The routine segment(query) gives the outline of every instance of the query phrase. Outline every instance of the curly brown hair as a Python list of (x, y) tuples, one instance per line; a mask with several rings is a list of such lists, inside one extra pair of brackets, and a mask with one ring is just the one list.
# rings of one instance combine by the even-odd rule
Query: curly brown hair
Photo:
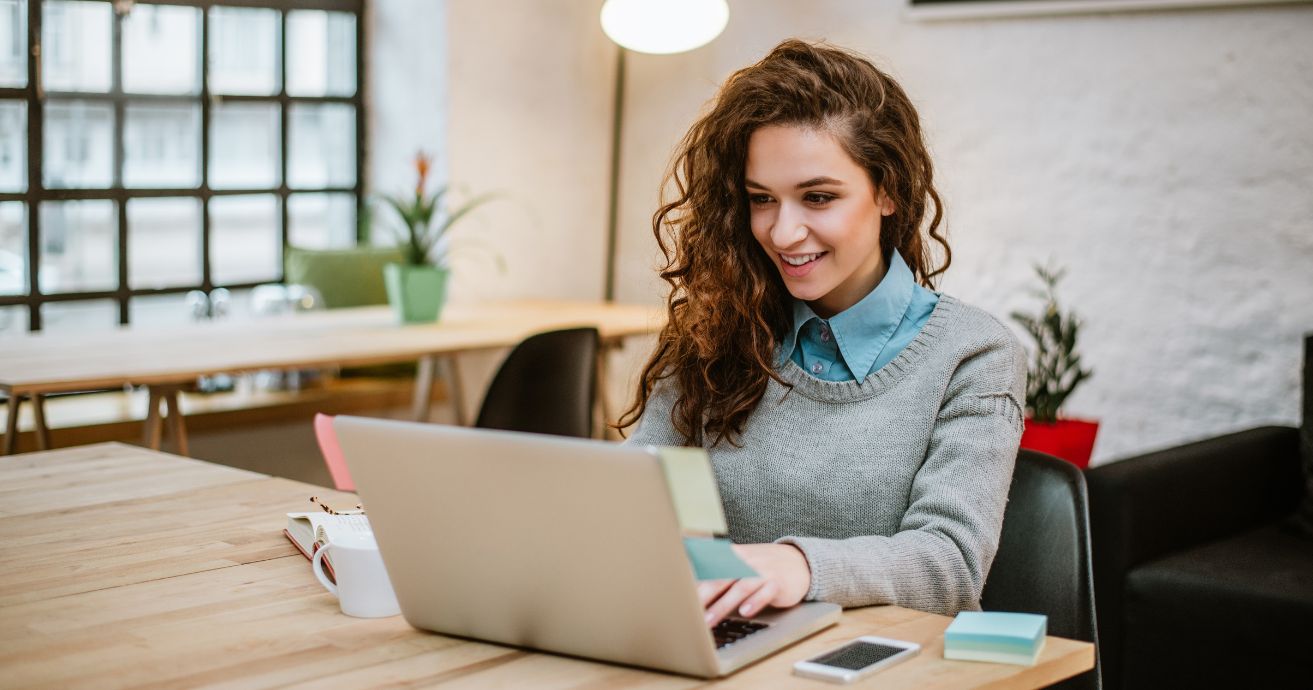
[[(789, 39), (776, 46), (764, 59), (729, 76), (708, 112), (694, 123), (678, 146), (662, 188), (674, 191), (653, 216), (652, 229), (667, 262), (659, 275), (672, 286), (667, 300), (668, 320), (659, 337), (656, 350), (643, 369), (636, 399), (614, 427), (627, 428), (640, 419), (657, 384), (671, 378), (680, 393), (670, 419), (689, 445), (702, 445), (704, 436), (735, 444), (746, 420), (764, 395), (769, 378), (784, 383), (775, 371), (775, 352), (791, 325), (791, 298), (776, 268), (751, 235), (744, 178), (749, 138), (756, 129), (768, 125), (803, 126), (832, 134), (854, 161), (867, 170), (875, 189), (890, 197), (896, 210), (882, 222), (880, 246), (886, 257), (896, 248), (920, 283), (930, 288), (951, 262), (951, 250), (940, 228), (943, 206), (932, 182), (932, 166), (915, 109), (900, 86), (865, 57), (830, 45)], [(931, 239), (943, 248), (942, 262), (937, 265), (928, 245)]]

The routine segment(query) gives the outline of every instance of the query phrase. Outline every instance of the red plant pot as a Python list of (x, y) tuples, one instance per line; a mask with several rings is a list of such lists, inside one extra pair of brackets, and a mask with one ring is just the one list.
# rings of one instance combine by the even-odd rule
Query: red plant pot
[(1099, 423), (1094, 421), (1071, 419), (1061, 419), (1054, 423), (1043, 423), (1027, 418), (1021, 440), (1021, 447), (1049, 454), (1068, 461), (1083, 469), (1088, 467), (1096, 437)]

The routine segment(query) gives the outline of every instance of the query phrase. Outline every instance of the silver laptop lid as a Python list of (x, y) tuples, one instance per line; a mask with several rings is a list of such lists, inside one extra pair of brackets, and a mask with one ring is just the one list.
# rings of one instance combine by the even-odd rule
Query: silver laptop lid
[(656, 456), (646, 450), (597, 441), (340, 416), (333, 422), (350, 471), (366, 509), (405, 618), (412, 626), (443, 633), (702, 676), (717, 675), (718, 665), (666, 483)]

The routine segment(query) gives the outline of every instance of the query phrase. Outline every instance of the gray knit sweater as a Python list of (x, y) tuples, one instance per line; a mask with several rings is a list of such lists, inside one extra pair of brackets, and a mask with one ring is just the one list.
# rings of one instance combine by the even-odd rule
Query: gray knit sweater
[[(778, 373), (793, 389), (771, 380), (762, 401), (747, 420), (737, 448), (725, 442), (709, 450), (732, 537), (736, 543), (789, 542), (804, 551), (813, 577), (807, 598), (852, 606), (891, 604), (951, 615), (963, 609), (978, 609), (981, 591), (998, 545), (1005, 503), (1021, 432), (1026, 369), (1025, 352), (1009, 329), (987, 313), (944, 295), (917, 337), (895, 359), (862, 381), (828, 382), (812, 377), (782, 355)], [(677, 390), (667, 382), (658, 386), (628, 444), (681, 445), (670, 417)]]

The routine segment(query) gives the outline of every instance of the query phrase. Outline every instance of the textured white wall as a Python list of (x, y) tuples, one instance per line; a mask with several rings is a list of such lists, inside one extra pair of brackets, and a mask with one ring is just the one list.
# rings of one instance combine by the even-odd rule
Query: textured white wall
[(650, 270), (657, 256), (649, 225), (659, 179), (675, 142), (728, 73), (757, 59), (784, 37), (822, 38), (860, 50), (898, 78), (920, 108), (935, 157), (954, 251), (953, 266), (941, 288), (1003, 317), (1015, 308), (1030, 308), (1031, 263), (1051, 259), (1069, 268), (1060, 296), (1086, 320), (1082, 349), (1096, 376), (1070, 400), (1068, 413), (1102, 420), (1095, 462), (1264, 422), (1296, 422), (1300, 334), (1313, 329), (1313, 12), (1312, 6), (920, 23), (903, 18), (901, 0), (834, 0), (827, 2), (732, 2), (729, 29), (711, 45), (683, 56), (634, 56), (631, 65), (624, 171), (622, 300), (653, 300), (661, 291)]
[[(900, 79), (921, 110), (936, 159), (956, 258), (943, 288), (1004, 318), (1011, 309), (1030, 307), (1031, 263), (1052, 259), (1070, 270), (1061, 295), (1087, 322), (1082, 350), (1097, 374), (1070, 402), (1069, 413), (1103, 421), (1095, 462), (1259, 423), (1296, 421), (1300, 334), (1313, 326), (1313, 5), (927, 23), (905, 20), (902, 0), (732, 0), (729, 28), (707, 48), (676, 56), (631, 55), (622, 167), (620, 299), (653, 302), (662, 298), (649, 222), (671, 149), (722, 80), (787, 36), (823, 38), (863, 51)], [(496, 246), (509, 263), (506, 275), (477, 260), (458, 267), (454, 299), (512, 296), (597, 297), (601, 291), (613, 49), (597, 25), (597, 1), (448, 0), (448, 165), (452, 179), (476, 191), (503, 189), (512, 200), (487, 208), (467, 230)], [(622, 364), (636, 365), (643, 354), (636, 345)]]

